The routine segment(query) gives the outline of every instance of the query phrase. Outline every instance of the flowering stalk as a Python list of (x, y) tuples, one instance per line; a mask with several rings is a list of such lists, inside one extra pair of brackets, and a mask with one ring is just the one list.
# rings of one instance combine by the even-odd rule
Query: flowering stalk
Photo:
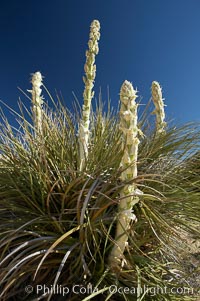
[[(137, 97), (136, 92), (130, 82), (125, 81), (121, 87), (120, 96), (121, 103), (120, 114), (120, 128), (123, 134), (123, 140), (124, 154), (122, 158), (121, 165), (123, 171), (121, 175), (121, 181), (129, 181), (137, 177), (137, 165), (138, 147), (139, 143), (138, 134), (139, 130), (137, 126), (137, 110), (138, 104), (136, 104), (135, 100)], [(126, 247), (128, 243), (128, 238), (127, 231), (129, 230), (131, 221), (134, 220), (136, 221), (136, 217), (133, 213), (133, 206), (140, 201), (137, 195), (139, 191), (137, 188), (136, 184), (126, 184), (120, 194), (119, 213), (116, 232), (116, 244), (113, 248), (109, 257), (110, 265), (114, 266), (123, 264), (123, 254)]]
[(157, 134), (160, 134), (165, 133), (166, 122), (164, 121), (165, 119), (165, 114), (164, 107), (165, 105), (163, 101), (164, 100), (162, 97), (162, 91), (161, 87), (159, 83), (155, 81), (153, 81), (152, 84), (152, 99), (154, 103), (155, 107), (155, 109), (152, 113), (152, 114), (156, 114), (156, 126)]
[(97, 55), (99, 51), (98, 42), (100, 38), (100, 24), (98, 20), (94, 20), (91, 24), (90, 31), (88, 46), (89, 49), (86, 52), (86, 62), (84, 68), (85, 73), (85, 77), (83, 77), (83, 81), (85, 85), (84, 94), (83, 92), (84, 103), (82, 109), (82, 119), (80, 123), (79, 130), (80, 155), (80, 170), (84, 169), (85, 163), (85, 159), (87, 158), (88, 154), (89, 127), (90, 122), (89, 117), (90, 117), (91, 101), (94, 95), (94, 91), (92, 91), (96, 74), (95, 56)]
[(34, 121), (34, 125), (37, 133), (41, 133), (42, 127), (42, 110), (43, 98), (41, 95), (42, 90), (41, 87), (43, 85), (42, 80), (42, 76), (40, 72), (37, 72), (32, 75), (32, 81), (31, 79), (32, 86), (32, 90), (28, 90), (32, 95), (33, 116)]

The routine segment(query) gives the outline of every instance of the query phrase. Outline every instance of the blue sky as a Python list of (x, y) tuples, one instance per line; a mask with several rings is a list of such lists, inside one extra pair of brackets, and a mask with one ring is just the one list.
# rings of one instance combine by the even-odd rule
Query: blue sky
[(163, 93), (167, 107), (168, 119), (174, 118), (180, 123), (195, 120), (200, 121), (200, 0), (103, 0), (99, 1), (93, 0), (56, 0), (23, 0), (15, 1), (8, 0), (0, 2), (0, 99), (16, 109), (19, 96), (29, 107), (29, 101), (17, 90), (18, 86), (24, 90), (30, 89), (30, 74), (39, 70), (45, 77), (45, 84), (53, 95), (55, 95), (55, 89), (62, 92), (66, 105), (70, 106), (73, 100), (72, 90), (82, 104), (83, 87), (82, 78), (90, 24), (93, 19), (98, 19), (101, 24), (101, 30), (100, 51), (96, 61), (97, 67), (97, 74), (95, 86), (96, 97), (101, 86), (103, 96), (103, 100), (107, 100), (107, 85), (110, 90), (110, 97), (114, 106), (118, 103), (120, 86), (126, 78), (139, 90), (139, 96), (143, 96), (142, 103), (147, 103), (150, 97), (150, 87), (153, 80), (159, 81), (163, 88)]

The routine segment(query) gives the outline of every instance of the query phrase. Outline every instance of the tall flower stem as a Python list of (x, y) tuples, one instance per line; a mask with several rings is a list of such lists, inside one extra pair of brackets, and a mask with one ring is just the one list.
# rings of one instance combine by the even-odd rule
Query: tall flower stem
[(162, 89), (160, 85), (157, 81), (153, 81), (152, 84), (152, 98), (155, 108), (155, 110), (151, 113), (156, 115), (156, 131), (158, 135), (165, 133), (166, 122), (165, 121), (165, 112), (164, 107), (165, 105), (162, 96)]
[[(138, 134), (139, 130), (137, 126), (137, 110), (138, 104), (134, 101), (137, 97), (137, 92), (133, 87), (131, 83), (127, 81), (125, 81), (122, 86), (120, 92), (121, 107), (120, 110), (120, 128), (122, 132), (123, 145), (124, 149), (124, 154), (122, 158), (121, 165), (122, 170), (121, 179), (123, 181), (129, 181), (137, 177), (137, 167), (138, 147), (139, 143)], [(109, 262), (111, 266), (119, 266), (123, 264), (123, 254), (126, 247), (128, 243), (128, 235), (127, 231), (129, 230), (131, 221), (137, 219), (133, 212), (133, 208), (135, 204), (139, 202), (138, 191), (136, 184), (126, 184), (122, 190), (120, 195), (119, 212), (115, 237), (116, 243), (113, 248), (110, 254), (109, 258)]]
[(36, 134), (41, 133), (42, 129), (42, 110), (43, 98), (41, 95), (42, 91), (41, 86), (43, 85), (42, 80), (42, 76), (40, 72), (37, 72), (32, 75), (32, 81), (31, 79), (32, 86), (32, 90), (28, 90), (32, 95), (32, 102), (33, 118), (35, 129)]
[(80, 155), (80, 170), (83, 170), (85, 166), (85, 162), (88, 156), (88, 148), (89, 132), (90, 118), (91, 102), (94, 95), (93, 87), (96, 74), (95, 56), (97, 55), (99, 51), (98, 42), (100, 38), (100, 24), (98, 20), (94, 20), (91, 24), (90, 31), (88, 46), (88, 50), (86, 52), (86, 62), (84, 68), (85, 73), (85, 77), (83, 77), (83, 82), (84, 80), (85, 87), (83, 95), (84, 103), (82, 109), (82, 120), (80, 121), (79, 130)]

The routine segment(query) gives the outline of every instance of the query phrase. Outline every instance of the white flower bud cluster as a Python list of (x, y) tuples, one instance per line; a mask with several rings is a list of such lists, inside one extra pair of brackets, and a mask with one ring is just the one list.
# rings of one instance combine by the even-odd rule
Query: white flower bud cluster
[(88, 43), (88, 45), (90, 52), (96, 55), (97, 55), (99, 51), (98, 42), (99, 38), (100, 40), (100, 24), (98, 20), (94, 20), (91, 24), (90, 31), (90, 39)]
[(136, 92), (133, 87), (131, 83), (126, 80), (121, 87), (120, 96), (121, 101), (120, 118), (120, 128), (123, 133), (123, 142), (125, 146), (125, 150), (124, 155), (122, 159), (121, 166), (124, 170), (121, 176), (122, 180), (124, 181), (135, 178), (137, 175), (137, 159), (139, 140), (137, 136), (139, 130), (137, 126), (137, 110), (138, 104), (134, 101), (137, 97)]
[(87, 159), (88, 153), (89, 128), (90, 122), (89, 117), (90, 115), (91, 101), (94, 96), (94, 91), (92, 91), (96, 74), (95, 56), (98, 54), (99, 50), (98, 42), (100, 38), (100, 24), (98, 20), (95, 20), (91, 23), (89, 40), (88, 45), (89, 49), (86, 52), (86, 62), (84, 68), (85, 73), (85, 77), (83, 77), (84, 85), (85, 83), (85, 88), (83, 93), (84, 103), (82, 109), (82, 119), (79, 126), (80, 153), (80, 170), (84, 169), (85, 161), (86, 157)]
[(153, 81), (152, 84), (152, 99), (155, 106), (155, 110), (151, 113), (154, 114), (156, 114), (156, 125), (157, 133), (160, 134), (165, 132), (166, 122), (164, 121), (165, 119), (165, 112), (164, 107), (165, 105), (163, 101), (164, 100), (162, 97), (162, 91), (161, 87), (159, 83), (155, 81)]
[(42, 91), (41, 86), (43, 85), (42, 80), (42, 76), (40, 72), (37, 72), (32, 75), (31, 84), (32, 82), (32, 90), (28, 90), (32, 95), (33, 114), (34, 118), (35, 127), (37, 131), (41, 131), (42, 125), (42, 110), (43, 98), (41, 95)]
[[(137, 161), (139, 140), (137, 136), (140, 131), (137, 126), (137, 110), (138, 104), (134, 101), (137, 97), (136, 92), (133, 87), (131, 83), (127, 81), (125, 81), (122, 86), (120, 92), (121, 107), (120, 110), (120, 128), (123, 133), (122, 137), (123, 141), (124, 153), (121, 163), (122, 172), (121, 177), (122, 181), (128, 181), (134, 179), (137, 175)], [(139, 195), (143, 193), (137, 189), (136, 184), (124, 185), (124, 187), (120, 195), (119, 214), (116, 232), (116, 244), (112, 250), (109, 258), (111, 266), (115, 266), (124, 263), (123, 256), (124, 250), (128, 243), (128, 236), (126, 232), (129, 229), (131, 221), (138, 221), (133, 211), (133, 206), (139, 202)]]

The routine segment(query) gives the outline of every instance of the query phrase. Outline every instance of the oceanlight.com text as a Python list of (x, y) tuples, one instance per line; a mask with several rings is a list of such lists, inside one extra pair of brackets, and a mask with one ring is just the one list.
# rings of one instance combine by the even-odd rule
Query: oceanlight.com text
[(69, 287), (68, 286), (54, 285), (46, 286), (48, 285), (36, 285), (34, 288), (31, 284), (25, 287), (25, 293), (29, 294), (33, 293), (39, 295), (50, 295), (48, 294), (55, 295), (66, 296), (70, 294), (81, 295), (89, 295), (95, 293), (106, 291), (113, 295), (115, 294), (122, 295), (134, 295), (138, 296), (147, 295), (152, 296), (169, 294), (172, 295), (194, 295), (195, 293), (193, 287), (170, 287), (166, 286), (162, 287), (158, 286), (150, 286), (146, 285), (138, 287), (122, 287), (114, 285), (101, 287), (95, 287), (90, 283), (87, 285), (75, 284)]

